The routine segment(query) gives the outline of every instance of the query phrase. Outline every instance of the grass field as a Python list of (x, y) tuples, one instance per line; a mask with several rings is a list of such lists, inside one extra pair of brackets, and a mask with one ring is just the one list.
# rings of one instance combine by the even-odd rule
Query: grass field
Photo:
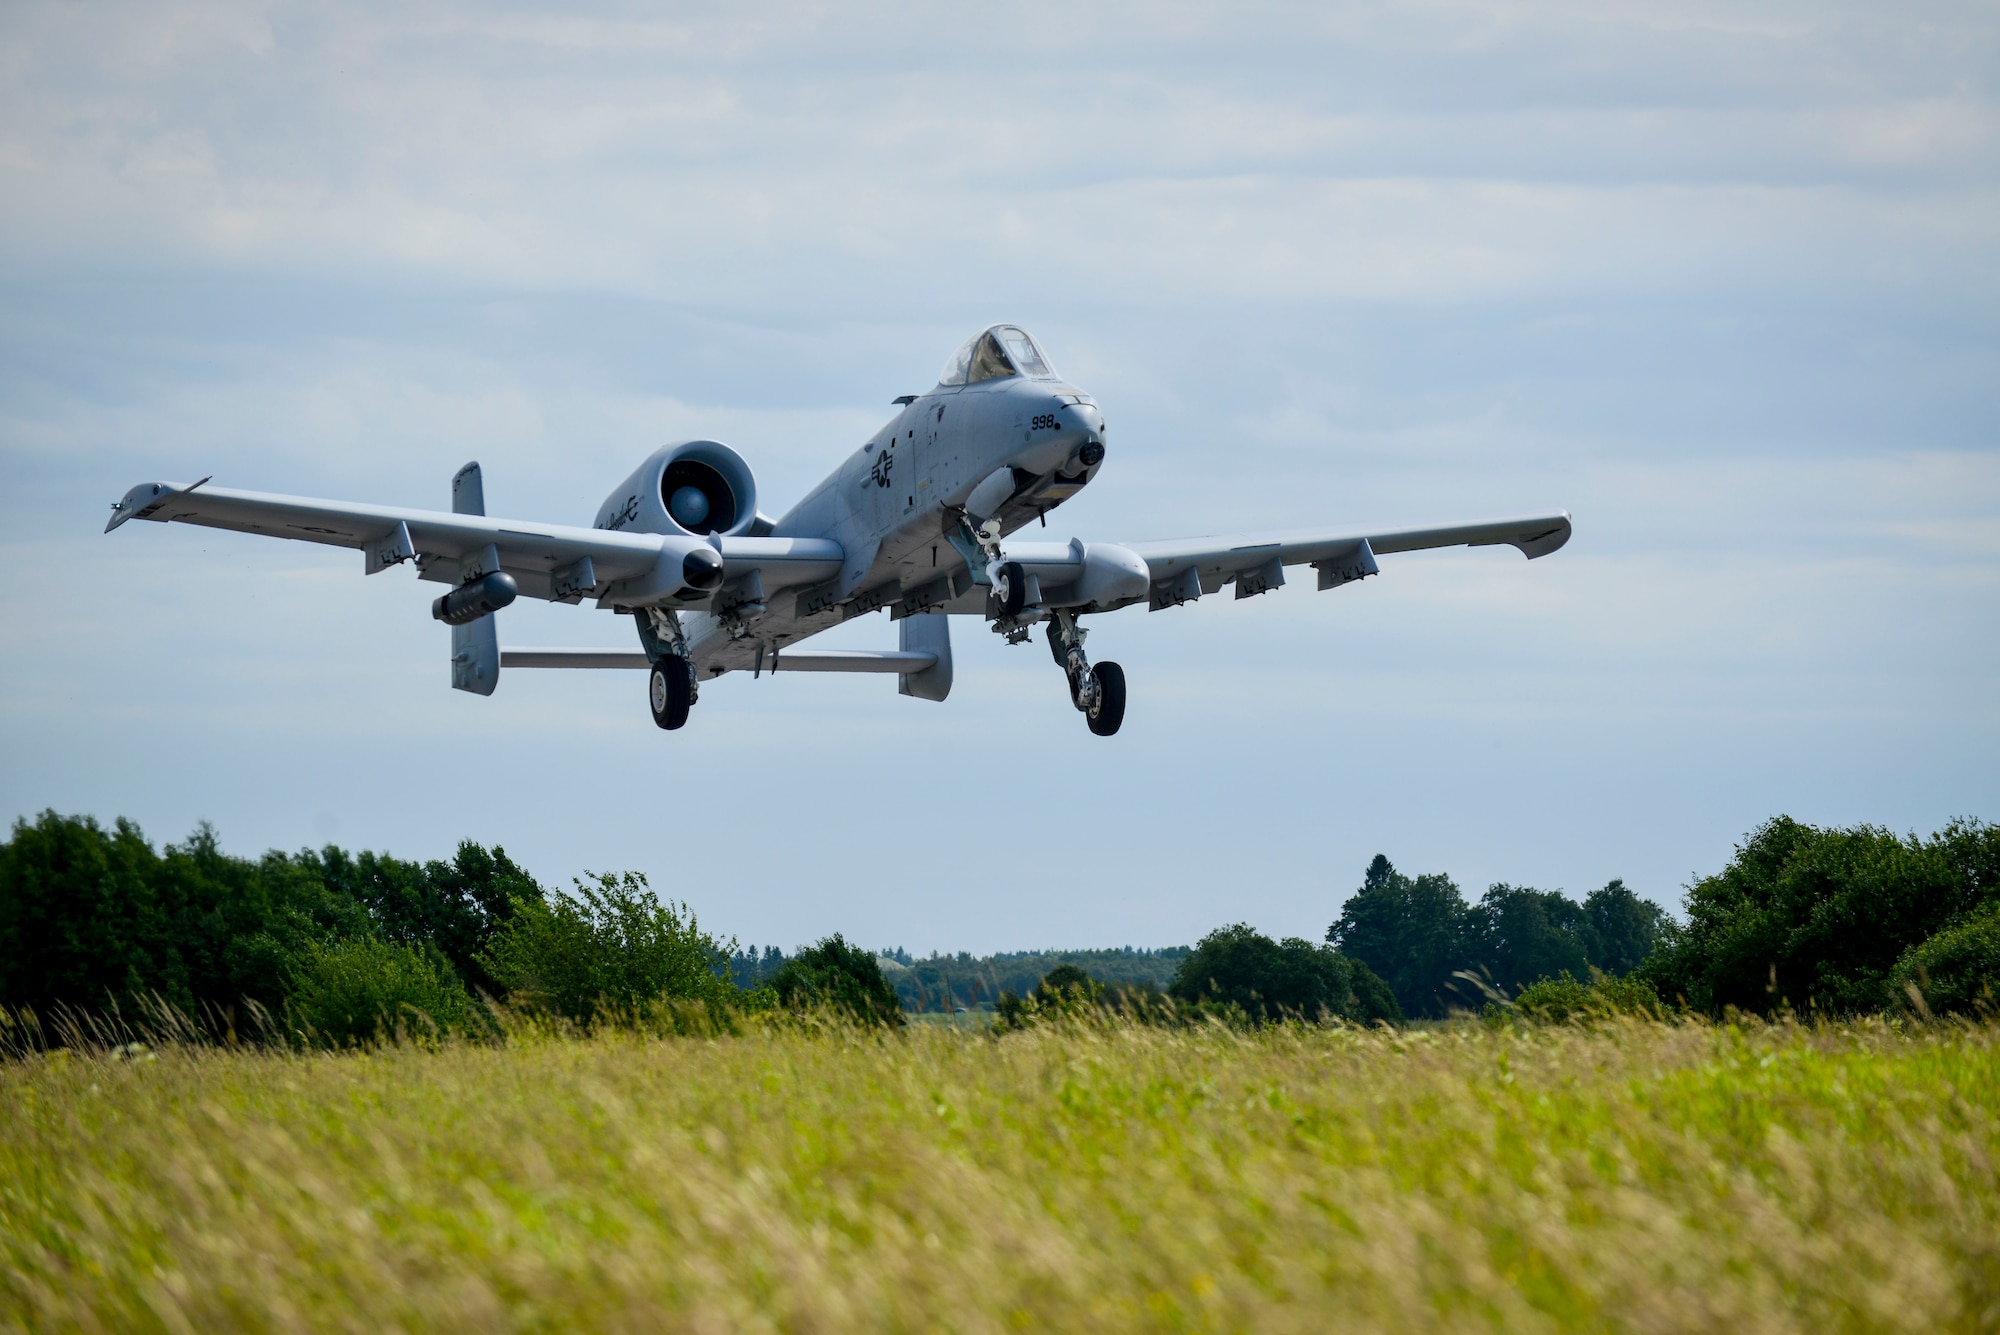
[(709, 1041), (615, 1036), (325, 1057), (170, 1049), (131, 1060), (50, 1054), (0, 1064), (0, 1323), (33, 1329), (872, 1330), (1991, 1330), (2000, 1325), (2000, 1031), (1987, 1027), (1714, 1028), (1635, 1023), (1504, 1033), (1469, 1023), (1427, 1031), (1074, 1029), (1005, 1036), (929, 1028), (888, 1037), (782, 1031)]

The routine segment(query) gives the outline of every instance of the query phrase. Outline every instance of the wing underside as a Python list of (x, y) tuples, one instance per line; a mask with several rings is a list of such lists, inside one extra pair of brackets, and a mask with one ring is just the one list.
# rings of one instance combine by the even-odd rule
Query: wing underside
[[(107, 532), (132, 519), (184, 523), (362, 550), (367, 574), (406, 561), (414, 563), (422, 578), (451, 584), (491, 549), (500, 569), (515, 577), (524, 596), (572, 603), (603, 594), (623, 581), (642, 580), (660, 563), (664, 539), (655, 535), (233, 490), (196, 484), (150, 483), (131, 489), (106, 527)], [(812, 539), (721, 537), (712, 540), (725, 562), (726, 588), (754, 575), (772, 590), (818, 582), (839, 570), (843, 553), (838, 543)]]
[(1120, 544), (1145, 562), (1152, 582), (1148, 606), (1158, 611), (1235, 584), (1237, 597), (1247, 597), (1284, 584), (1284, 567), (1310, 564), (1318, 573), (1318, 588), (1327, 589), (1377, 573), (1375, 556), (1446, 547), (1512, 545), (1531, 560), (1555, 552), (1568, 541), (1573, 527), (1567, 511), (1450, 525), (1355, 531), (1306, 529)]

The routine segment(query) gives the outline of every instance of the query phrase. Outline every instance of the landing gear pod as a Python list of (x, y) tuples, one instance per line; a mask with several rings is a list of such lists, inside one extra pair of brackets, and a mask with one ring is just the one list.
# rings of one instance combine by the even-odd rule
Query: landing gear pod
[(725, 576), (725, 564), (721, 556), (710, 547), (701, 546), (690, 549), (683, 557), (681, 564), (682, 579), (688, 587), (706, 593), (720, 586)]
[(432, 610), (435, 619), (453, 626), (465, 625), (506, 607), (516, 600), (519, 592), (517, 581), (510, 574), (496, 571), (474, 580), (434, 600)]

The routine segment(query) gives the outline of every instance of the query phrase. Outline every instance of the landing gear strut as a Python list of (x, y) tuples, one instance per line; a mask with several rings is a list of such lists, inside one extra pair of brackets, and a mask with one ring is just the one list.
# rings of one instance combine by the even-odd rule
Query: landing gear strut
[(677, 730), (686, 724), (691, 707), (697, 698), (695, 669), (687, 654), (688, 643), (677, 613), (657, 608), (641, 609), (636, 618), (641, 642), (653, 662), (649, 678), (649, 702), (655, 724), (662, 729)]
[(1087, 632), (1078, 625), (1076, 615), (1067, 609), (1054, 610), (1048, 625), (1048, 640), (1054, 660), (1065, 670), (1074, 706), (1084, 714), (1090, 731), (1097, 736), (1112, 736), (1122, 724), (1126, 701), (1126, 685), (1122, 666), (1110, 660), (1091, 666), (1083, 649), (1083, 642)]

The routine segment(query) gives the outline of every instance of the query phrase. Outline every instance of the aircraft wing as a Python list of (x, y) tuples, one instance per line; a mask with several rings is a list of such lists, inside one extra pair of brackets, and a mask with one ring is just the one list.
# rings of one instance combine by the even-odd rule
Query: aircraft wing
[(722, 537), (717, 539), (664, 538), (657, 535), (261, 493), (208, 486), (204, 484), (145, 483), (131, 489), (115, 507), (106, 533), (133, 519), (184, 523), (360, 549), (369, 575), (405, 560), (414, 561), (424, 579), (456, 583), (466, 562), (478, 562), (490, 547), (502, 569), (516, 578), (524, 595), (572, 603), (622, 584), (643, 584), (667, 550), (700, 544), (714, 547), (723, 558), (726, 584), (757, 574), (772, 589), (822, 581), (838, 571), (844, 555), (839, 543), (812, 539)]
[(1240, 599), (1284, 584), (1283, 567), (1308, 564), (1318, 571), (1318, 588), (1327, 589), (1377, 573), (1374, 556), (1440, 547), (1513, 545), (1531, 560), (1554, 552), (1567, 543), (1573, 529), (1568, 512), (1433, 527), (1354, 531), (1308, 529), (1118, 544), (1145, 562), (1152, 581), (1149, 604), (1155, 611), (1216, 592), (1233, 581)]

